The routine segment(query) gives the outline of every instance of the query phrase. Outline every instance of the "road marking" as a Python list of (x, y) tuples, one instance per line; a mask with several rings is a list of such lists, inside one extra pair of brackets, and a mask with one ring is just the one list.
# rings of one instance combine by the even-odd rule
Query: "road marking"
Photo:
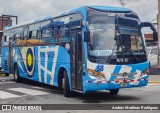
[(5, 78), (5, 80), (10, 79), (15, 79), (12, 77), (0, 77), (0, 80), (4, 80)]
[(49, 94), (49, 93), (41, 91), (31, 89), (23, 88), (9, 88), (11, 89), (7, 89), (9, 90), (18, 92), (23, 93), (30, 95), (34, 95), (32, 96), (39, 95), (44, 95)]
[(8, 78), (0, 78), (0, 80), (3, 80)]
[(21, 97), (21, 96), (10, 93), (2, 91), (0, 91), (0, 98), (3, 99), (12, 98)]
[(149, 84), (160, 84), (160, 81), (149, 81)]
[(150, 83), (146, 86), (154, 86), (152, 85), (156, 86), (160, 86), (160, 84), (154, 83)]
[(46, 88), (39, 87), (35, 87), (37, 86), (31, 88), (41, 89), (45, 89)]
[(11, 81), (9, 82), (5, 82), (7, 81), (3, 82), (0, 82), (0, 86), (1, 84), (5, 84), (16, 83)]

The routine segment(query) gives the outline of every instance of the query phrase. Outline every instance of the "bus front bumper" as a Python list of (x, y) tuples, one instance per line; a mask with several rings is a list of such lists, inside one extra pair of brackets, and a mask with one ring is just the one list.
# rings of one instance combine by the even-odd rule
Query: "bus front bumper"
[(84, 92), (91, 91), (106, 90), (115, 89), (126, 88), (139, 87), (146, 86), (148, 83), (148, 76), (146, 76), (142, 78), (137, 80), (138, 81), (132, 80), (133, 81), (129, 80), (131, 81), (126, 80), (120, 81), (96, 81), (98, 80), (92, 81), (85, 81), (85, 83)]

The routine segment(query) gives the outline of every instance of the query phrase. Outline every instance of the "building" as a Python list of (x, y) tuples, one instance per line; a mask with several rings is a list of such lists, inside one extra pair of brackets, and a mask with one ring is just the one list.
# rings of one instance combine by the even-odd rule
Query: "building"
[(149, 40), (153, 40), (153, 34), (144, 34), (145, 39), (146, 41)]
[[(3, 28), (6, 26), (11, 26), (12, 25), (12, 21), (10, 17), (4, 17), (3, 20), (1, 15), (0, 17), (0, 46), (1, 48), (1, 43), (3, 32)], [(0, 51), (1, 53), (1, 49)], [(2, 23), (2, 21), (3, 21), (3, 22)]]

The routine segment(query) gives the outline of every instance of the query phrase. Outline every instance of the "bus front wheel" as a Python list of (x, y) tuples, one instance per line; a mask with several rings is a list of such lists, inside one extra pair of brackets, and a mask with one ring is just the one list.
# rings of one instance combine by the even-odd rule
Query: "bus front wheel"
[(112, 89), (110, 90), (109, 90), (111, 95), (115, 95), (118, 94), (119, 90), (120, 89)]
[(19, 74), (18, 67), (19, 66), (15, 65), (14, 70), (14, 79), (16, 82), (20, 82), (20, 78)]
[(66, 71), (64, 71), (64, 85), (63, 92), (65, 97), (70, 97), (71, 95), (70, 87), (69, 82), (68, 76)]

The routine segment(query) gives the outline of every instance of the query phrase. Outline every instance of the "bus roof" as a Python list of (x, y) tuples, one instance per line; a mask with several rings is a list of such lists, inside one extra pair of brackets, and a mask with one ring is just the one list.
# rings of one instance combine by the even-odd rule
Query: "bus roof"
[(97, 10), (104, 11), (115, 12), (119, 12), (124, 13), (131, 12), (131, 10), (126, 8), (118, 7), (104, 6), (87, 6), (90, 8)]
[(8, 30), (13, 28), (18, 27), (25, 25), (36, 23), (40, 22), (54, 18), (55, 18), (71, 14), (76, 12), (80, 12), (84, 14), (86, 13), (86, 7), (97, 10), (102, 11), (106, 11), (120, 13), (127, 13), (131, 12), (131, 10), (126, 8), (118, 7), (104, 6), (81, 6), (83, 7), (76, 8), (68, 11), (62, 12), (59, 14), (55, 16), (46, 16), (42, 18), (38, 18), (29, 22), (21, 24), (19, 24), (15, 26), (9, 26), (5, 27), (5, 30)]

